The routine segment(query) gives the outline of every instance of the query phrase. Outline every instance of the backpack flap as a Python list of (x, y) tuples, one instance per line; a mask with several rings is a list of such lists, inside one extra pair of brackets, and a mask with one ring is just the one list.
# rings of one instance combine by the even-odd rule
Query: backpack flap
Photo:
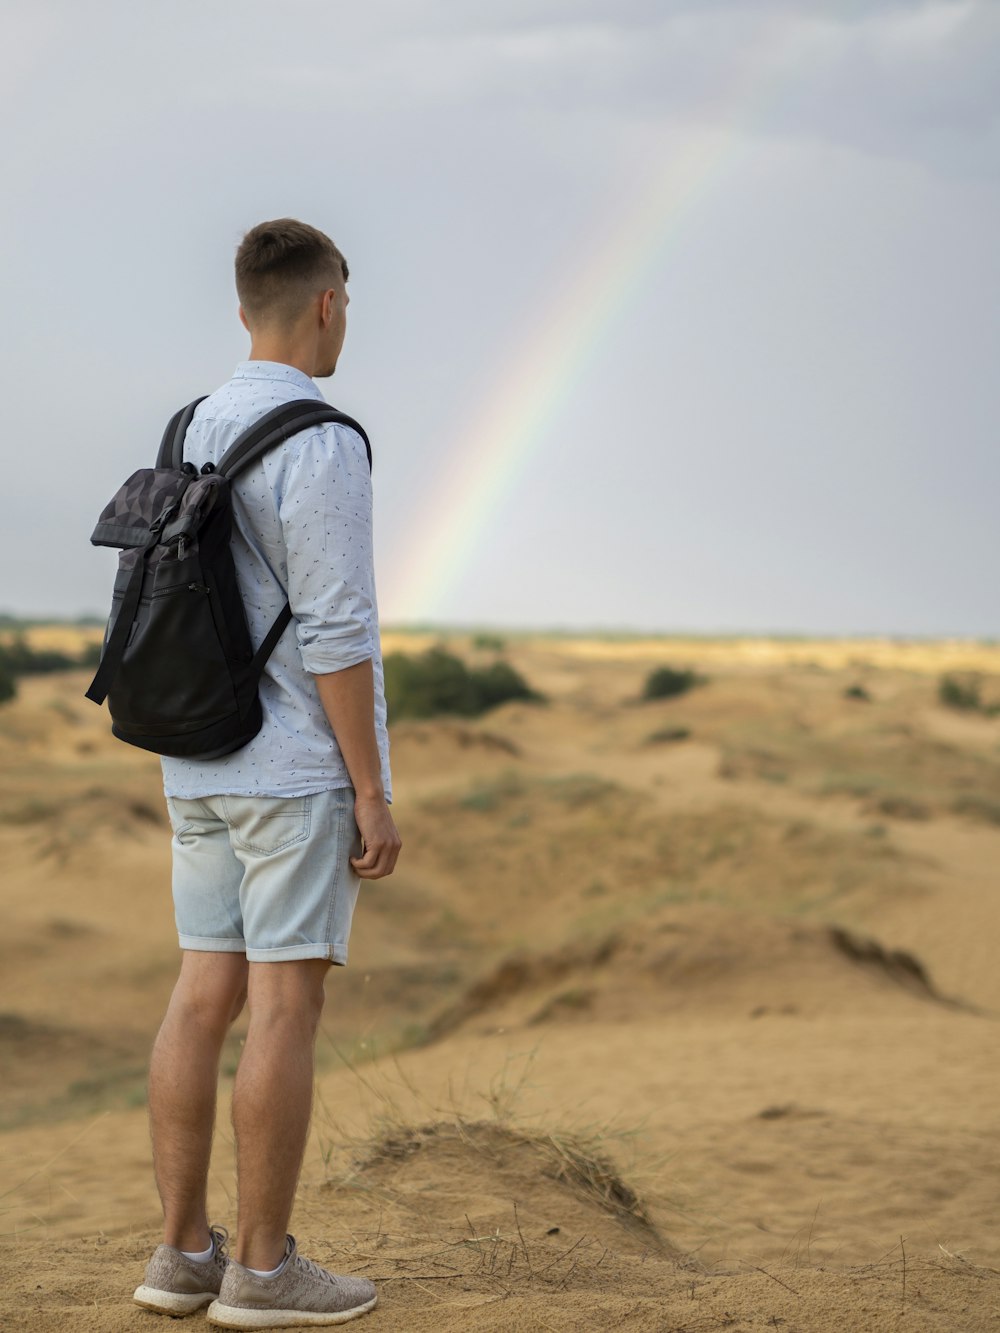
[(165, 545), (184, 540), (193, 540), (210, 515), (218, 506), (222, 498), (222, 489), (230, 484), (225, 478), (215, 473), (210, 473), (189, 478), (189, 483), (180, 495), (176, 509), (163, 525), (159, 541)]
[(134, 472), (115, 494), (102, 512), (91, 538), (92, 544), (120, 548), (146, 546), (178, 509), (185, 494), (196, 474), (167, 469), (147, 468)]

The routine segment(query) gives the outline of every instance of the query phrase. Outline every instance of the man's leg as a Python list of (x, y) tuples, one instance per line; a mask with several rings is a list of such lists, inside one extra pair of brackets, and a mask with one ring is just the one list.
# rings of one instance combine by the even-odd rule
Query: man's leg
[(324, 983), (329, 964), (324, 958), (250, 964), (248, 994), (250, 1017), (248, 1033), (236, 1077), (232, 1111), (237, 1147), (238, 1199), (238, 1232), (234, 1256), (241, 1265), (266, 1272), (278, 1266), (284, 1257), (287, 1228), (305, 1148), (312, 1103), (315, 1036), (324, 1000)]
[(208, 1171), (215, 1117), (219, 1057), (226, 1032), (243, 1007), (246, 995), (248, 965), (244, 953), (184, 950), (179, 977), (153, 1049), (149, 1079), (149, 1109), (156, 1181), (163, 1207), (166, 1244), (188, 1251), (203, 1251), (210, 1243), (206, 1201)]

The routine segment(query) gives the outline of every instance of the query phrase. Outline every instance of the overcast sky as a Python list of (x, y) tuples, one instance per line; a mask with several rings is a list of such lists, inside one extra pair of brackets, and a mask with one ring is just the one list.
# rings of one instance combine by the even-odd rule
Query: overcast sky
[(375, 450), (377, 580), (382, 621), (719, 631), (996, 635), (1000, 389), (1000, 4), (993, 0), (396, 0), (271, 2), (3, 0), (0, 46), (4, 119), (2, 241), (4, 471), (0, 608), (26, 614), (106, 612), (113, 557), (87, 542), (100, 509), (130, 470), (152, 463), (164, 421), (178, 405), (219, 385), (247, 352), (232, 285), (232, 255), (244, 230), (264, 218), (296, 215), (329, 232), (351, 265), (348, 342), (325, 396), (366, 424)]

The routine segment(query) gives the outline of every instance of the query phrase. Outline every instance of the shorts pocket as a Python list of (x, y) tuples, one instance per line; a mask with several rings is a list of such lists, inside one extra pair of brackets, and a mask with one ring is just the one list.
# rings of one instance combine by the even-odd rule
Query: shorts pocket
[(233, 843), (244, 850), (262, 856), (272, 855), (308, 838), (310, 830), (312, 798), (308, 796), (295, 798), (226, 796), (220, 799)]
[(179, 841), (193, 826), (193, 821), (185, 808), (189, 803), (167, 795), (166, 802), (168, 817), (174, 835)]

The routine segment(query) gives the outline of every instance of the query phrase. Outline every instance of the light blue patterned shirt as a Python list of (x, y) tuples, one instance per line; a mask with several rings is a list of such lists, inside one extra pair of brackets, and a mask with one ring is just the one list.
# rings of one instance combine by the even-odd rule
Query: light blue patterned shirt
[[(259, 689), (264, 717), (262, 729), (248, 745), (222, 758), (204, 761), (165, 757), (161, 760), (166, 795), (191, 798), (218, 794), (296, 796), (352, 785), (349, 773), (323, 709), (313, 675), (331, 673), (372, 658), (375, 690), (375, 725), (384, 790), (391, 801), (388, 733), (373, 565), (371, 481), (364, 442), (353, 428), (325, 423), (299, 432), (245, 471), (233, 483), (233, 555), (253, 644), (258, 645), (288, 599), (294, 617), (268, 661)], [(294, 367), (276, 362), (242, 362), (231, 380), (199, 405), (186, 436), (184, 458), (197, 466), (218, 461), (237, 436), (274, 406), (305, 397), (325, 401), (314, 382)]]

